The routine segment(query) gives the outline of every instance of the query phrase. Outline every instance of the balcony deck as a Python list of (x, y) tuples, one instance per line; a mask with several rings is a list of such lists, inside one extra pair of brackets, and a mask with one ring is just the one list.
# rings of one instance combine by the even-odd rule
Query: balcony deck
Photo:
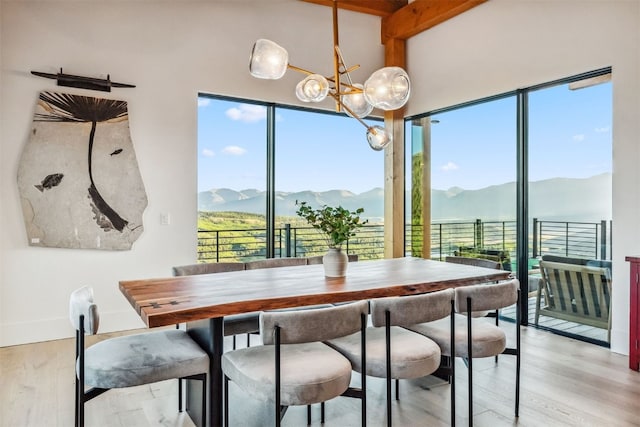
[[(605, 329), (563, 320), (551, 317), (540, 315), (538, 326), (542, 329), (572, 338), (600, 345), (605, 347), (609, 347), (607, 340), (607, 330)], [(529, 296), (528, 305), (528, 314), (529, 326), (534, 327), (536, 296)], [(501, 317), (509, 319), (515, 319), (515, 307), (510, 307), (501, 311)]]

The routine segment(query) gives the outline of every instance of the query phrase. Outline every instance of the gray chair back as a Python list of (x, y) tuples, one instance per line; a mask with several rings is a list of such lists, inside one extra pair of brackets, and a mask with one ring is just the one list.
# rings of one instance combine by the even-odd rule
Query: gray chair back
[(461, 264), (481, 267), (493, 269), (502, 269), (501, 263), (487, 259), (466, 257), (456, 256), (448, 256), (445, 258), (445, 262)]
[(275, 326), (279, 326), (281, 331), (281, 344), (290, 344), (323, 341), (341, 337), (355, 333), (361, 330), (361, 314), (368, 314), (368, 301), (359, 301), (353, 303), (325, 308), (294, 310), (296, 311), (269, 311), (260, 313), (260, 327), (263, 344), (268, 345), (275, 344), (274, 332)]
[(385, 312), (390, 311), (390, 326), (400, 326), (404, 327), (436, 320), (441, 319), (450, 315), (452, 307), (450, 302), (455, 298), (455, 293), (453, 289), (448, 289), (424, 294), (408, 296), (373, 299), (370, 301), (371, 319), (373, 327), (381, 327), (385, 326)]
[(236, 262), (223, 262), (219, 263), (201, 263), (179, 266), (173, 266), (173, 276), (181, 276), (194, 275), (218, 273), (244, 270), (245, 266), (244, 263)]
[(90, 286), (85, 286), (73, 291), (70, 297), (69, 310), (70, 321), (75, 330), (81, 330), (80, 323), (80, 315), (84, 316), (83, 328), (84, 333), (92, 335), (96, 334), (98, 332), (99, 322), (99, 315), (97, 306), (94, 302), (93, 297), (93, 290)]
[(467, 298), (470, 297), (472, 301), (472, 310), (494, 310), (510, 306), (516, 303), (518, 299), (519, 282), (516, 278), (508, 281), (494, 284), (487, 284), (464, 286), (455, 289), (455, 294), (457, 309), (458, 312), (467, 312)]
[(272, 258), (250, 261), (245, 263), (245, 269), (250, 270), (256, 269), (275, 268), (280, 267), (295, 266), (306, 265), (307, 262), (305, 258), (295, 258), (292, 257), (288, 258)]

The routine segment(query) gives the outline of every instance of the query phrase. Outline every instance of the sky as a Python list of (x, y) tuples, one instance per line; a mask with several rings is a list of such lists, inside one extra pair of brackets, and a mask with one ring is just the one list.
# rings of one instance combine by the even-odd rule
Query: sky
[[(384, 153), (372, 150), (366, 142), (365, 127), (349, 117), (278, 108), (276, 119), (276, 190), (289, 192), (343, 189), (359, 194), (383, 185)], [(612, 117), (611, 82), (578, 90), (569, 90), (566, 84), (531, 92), (529, 96), (529, 115), (530, 181), (561, 177), (583, 178), (611, 171), (611, 123)], [(436, 189), (462, 188), (477, 189), (516, 180), (516, 100), (512, 97), (480, 104), (432, 116), (432, 186)], [(198, 103), (198, 191), (220, 188), (265, 190), (266, 174), (266, 108), (258, 105), (200, 97)]]
[[(383, 185), (384, 153), (371, 150), (366, 139), (366, 128), (352, 118), (341, 115), (318, 114), (297, 110), (278, 108), (276, 119), (276, 136), (277, 146), (275, 151), (276, 171), (275, 183), (278, 191), (294, 192), (307, 190), (322, 191), (337, 189), (346, 189), (358, 194)], [(216, 188), (230, 188), (235, 190), (252, 189), (265, 190), (266, 180), (266, 108), (262, 106), (205, 98), (199, 98), (198, 122), (198, 192)]]

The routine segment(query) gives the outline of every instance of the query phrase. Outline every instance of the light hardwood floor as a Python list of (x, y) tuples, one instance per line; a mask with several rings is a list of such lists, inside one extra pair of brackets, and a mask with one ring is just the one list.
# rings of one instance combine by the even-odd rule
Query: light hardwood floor
[[(627, 357), (612, 353), (608, 349), (558, 336), (531, 328), (523, 328), (522, 341), (521, 415), (517, 420), (513, 414), (515, 357), (503, 355), (497, 365), (490, 359), (474, 360), (475, 425), (495, 427), (506, 426), (640, 426), (640, 374), (627, 368)], [(73, 340), (69, 339), (12, 347), (0, 348), (0, 425), (4, 427), (34, 426), (38, 427), (73, 426), (74, 365)], [(89, 402), (86, 407), (87, 426), (111, 427), (164, 426), (193, 426), (188, 416), (177, 412), (177, 381), (168, 381), (152, 385), (111, 391)], [(449, 385), (431, 377), (401, 383), (401, 400), (393, 403), (394, 424), (398, 426), (449, 426)], [(271, 409), (266, 405), (246, 397), (231, 384), (231, 426), (272, 426)], [(327, 427), (359, 426), (359, 400), (339, 397), (327, 404)], [(381, 426), (385, 425), (384, 381), (368, 378), (368, 426)], [(467, 372), (463, 363), (457, 360), (457, 425), (467, 425), (466, 385)], [(284, 419), (284, 426), (301, 426), (306, 424), (306, 408), (291, 408)], [(313, 425), (320, 425), (319, 407), (313, 407)], [(503, 322), (506, 330), (512, 330), (514, 325)]]

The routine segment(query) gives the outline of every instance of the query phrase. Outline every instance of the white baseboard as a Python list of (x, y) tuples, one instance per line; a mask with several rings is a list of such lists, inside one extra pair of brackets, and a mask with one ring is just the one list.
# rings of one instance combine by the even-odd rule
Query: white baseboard
[[(74, 337), (74, 331), (68, 318), (64, 317), (28, 322), (19, 322), (0, 324), (0, 347), (19, 345)], [(143, 328), (146, 327), (137, 314), (132, 309), (120, 312), (100, 312), (100, 320), (99, 333), (104, 333)]]
[(617, 353), (625, 355), (629, 355), (629, 330), (611, 329), (611, 345), (610, 347), (611, 351)]

